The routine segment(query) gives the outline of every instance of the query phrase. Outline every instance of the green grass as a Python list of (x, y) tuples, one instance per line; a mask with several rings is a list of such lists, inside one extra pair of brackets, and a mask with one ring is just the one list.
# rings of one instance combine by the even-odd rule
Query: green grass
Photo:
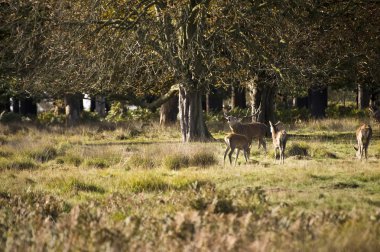
[[(75, 128), (68, 130), (53, 127), (46, 131), (29, 127), (10, 134), (6, 126), (0, 126), (1, 143), (0, 162), (0, 247), (10, 251), (30, 250), (82, 250), (97, 251), (101, 250), (134, 251), (166, 250), (243, 251), (249, 250), (274, 251), (378, 251), (380, 247), (380, 163), (379, 159), (380, 139), (375, 137), (369, 146), (369, 161), (357, 161), (352, 146), (356, 140), (348, 134), (351, 127), (355, 128), (357, 121), (349, 119), (339, 121), (330, 120), (306, 123), (288, 126), (291, 134), (287, 147), (285, 164), (281, 165), (274, 159), (271, 139), (267, 138), (268, 152), (267, 156), (253, 144), (248, 165), (241, 154), (237, 166), (223, 165), (224, 143), (220, 142), (182, 144), (176, 127), (166, 130), (153, 126), (134, 135), (123, 129), (108, 130), (93, 126)], [(219, 132), (216, 136), (220, 140), (227, 132)], [(323, 137), (323, 132), (329, 132), (330, 138)], [(378, 136), (379, 132), (374, 126), (374, 135)]]

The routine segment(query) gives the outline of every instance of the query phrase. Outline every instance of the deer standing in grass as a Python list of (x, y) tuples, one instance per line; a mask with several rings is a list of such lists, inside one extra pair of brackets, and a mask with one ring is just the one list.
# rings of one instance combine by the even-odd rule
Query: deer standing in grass
[(364, 154), (367, 161), (367, 155), (369, 143), (372, 136), (372, 129), (370, 125), (366, 124), (362, 124), (356, 131), (357, 147), (355, 145), (354, 148), (357, 152), (356, 153), (357, 159), (358, 157), (361, 161), (363, 157)]
[(228, 155), (229, 157), (230, 165), (232, 165), (232, 153), (233, 153), (236, 148), (237, 152), (235, 162), (235, 167), (238, 157), (240, 149), (244, 151), (244, 156), (247, 163), (249, 158), (250, 152), (250, 144), (246, 136), (238, 134), (232, 133), (228, 134), (224, 139), (227, 146), (224, 156), (224, 165), (225, 163), (225, 159), (228, 151), (230, 150), (230, 151)]
[[(267, 131), (268, 131), (268, 127), (265, 124), (257, 122), (251, 123), (242, 123), (241, 120), (243, 119), (239, 119), (236, 117), (232, 116), (228, 116), (224, 114), (225, 117), (229, 125), (229, 126), (233, 133), (240, 134), (246, 136), (250, 145), (251, 145), (253, 138), (257, 138), (259, 142), (258, 149), (262, 145), (266, 154), (267, 151), (266, 148), (265, 136)], [(254, 116), (261, 112), (259, 108), (252, 113), (252, 116)]]
[(271, 120), (270, 122), (269, 120), (271, 135), (272, 133), (272, 137), (275, 153), (275, 159), (277, 159), (277, 149), (279, 149), (280, 155), (280, 161), (283, 165), (285, 157), (285, 151), (287, 139), (287, 134), (285, 130), (283, 129), (279, 129), (279, 125), (283, 123), (279, 122), (275, 123), (277, 124), (272, 124)]

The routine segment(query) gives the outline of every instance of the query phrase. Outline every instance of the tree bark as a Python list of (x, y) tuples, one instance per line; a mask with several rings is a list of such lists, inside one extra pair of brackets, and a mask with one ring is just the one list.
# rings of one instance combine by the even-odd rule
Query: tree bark
[(104, 96), (96, 96), (95, 101), (95, 110), (99, 116), (103, 118), (104, 117), (106, 116), (106, 101)]
[(178, 111), (178, 96), (173, 96), (165, 103), (161, 105), (160, 110), (160, 125), (165, 125), (165, 126), (176, 123)]
[(309, 106), (310, 112), (312, 116), (313, 117), (317, 119), (323, 118), (326, 116), (325, 111), (327, 107), (328, 97), (327, 91), (327, 87), (315, 87), (309, 89)]
[(363, 110), (369, 107), (370, 99), (370, 93), (366, 85), (362, 84), (358, 84), (357, 99), (357, 105), (358, 109)]
[(236, 83), (231, 85), (231, 108), (233, 109), (237, 107), (242, 108), (247, 108), (246, 99), (246, 88), (242, 87), (239, 86), (238, 83)]
[(251, 105), (252, 113), (260, 107), (261, 108), (261, 112), (255, 116), (252, 116), (252, 122), (268, 123), (268, 121), (274, 121), (274, 97), (276, 90), (275, 88), (271, 86), (257, 83), (258, 79), (257, 76), (249, 85), (251, 100)]
[(37, 115), (37, 105), (33, 98), (24, 98), (20, 99), (20, 108), (19, 106), (20, 111), (19, 111), (21, 115), (31, 115), (33, 116)]
[(209, 141), (213, 139), (212, 136), (208, 130), (203, 116), (202, 105), (202, 92), (198, 90), (191, 90), (187, 89), (182, 85), (180, 85), (179, 90), (179, 106), (180, 122), (182, 137), (183, 142), (204, 141)]
[(66, 94), (64, 98), (65, 105), (66, 121), (66, 125), (69, 126), (73, 126), (79, 122), (81, 110), (81, 105), (83, 97), (83, 95), (79, 93), (75, 93), (77, 94)]

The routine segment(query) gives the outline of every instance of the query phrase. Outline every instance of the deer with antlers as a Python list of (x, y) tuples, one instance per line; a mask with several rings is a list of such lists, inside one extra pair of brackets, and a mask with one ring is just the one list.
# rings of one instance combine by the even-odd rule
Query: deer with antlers
[[(233, 133), (243, 135), (247, 137), (250, 146), (254, 138), (258, 139), (259, 143), (258, 147), (263, 146), (265, 153), (267, 152), (266, 147), (265, 136), (268, 131), (268, 127), (265, 124), (257, 122), (249, 123), (243, 123), (241, 122), (243, 118), (247, 117), (249, 116), (246, 116), (242, 118), (238, 118), (233, 116), (228, 116), (225, 112), (224, 115), (229, 125), (229, 126)], [(261, 112), (261, 104), (258, 109), (254, 110), (251, 116), (248, 117), (253, 117)]]
[(280, 121), (273, 125), (271, 121), (269, 121), (271, 134), (272, 134), (272, 138), (275, 151), (275, 159), (277, 159), (277, 150), (279, 150), (280, 154), (280, 161), (283, 165), (284, 162), (285, 156), (285, 151), (287, 139), (287, 134), (285, 130), (280, 128), (280, 127), (282, 124)]
[(356, 131), (357, 146), (353, 146), (356, 151), (356, 155), (358, 159), (362, 160), (364, 154), (366, 161), (367, 159), (367, 155), (369, 143), (372, 136), (372, 129), (370, 125), (366, 124), (362, 124)]

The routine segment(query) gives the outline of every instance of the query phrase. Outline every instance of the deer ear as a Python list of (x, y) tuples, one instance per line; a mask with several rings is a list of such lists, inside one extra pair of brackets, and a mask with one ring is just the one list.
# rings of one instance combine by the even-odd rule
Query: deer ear
[(270, 120), (269, 122), (270, 126), (273, 126), (272, 122)]

